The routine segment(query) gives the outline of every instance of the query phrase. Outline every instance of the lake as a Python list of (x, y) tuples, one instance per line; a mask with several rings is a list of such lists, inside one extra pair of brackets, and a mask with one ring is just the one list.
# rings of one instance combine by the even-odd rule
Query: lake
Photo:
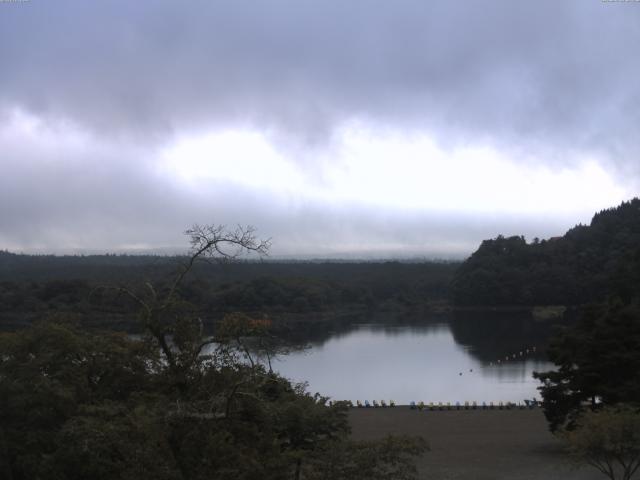
[(437, 402), (518, 402), (540, 396), (537, 389), (540, 383), (532, 378), (532, 372), (552, 369), (554, 365), (546, 360), (544, 352), (552, 327), (548, 322), (537, 322), (525, 316), (513, 314), (461, 314), (447, 318), (426, 318), (409, 322), (397, 322), (353, 325), (339, 332), (329, 332), (321, 339), (309, 339), (309, 348), (278, 357), (273, 365), (274, 369), (293, 381), (308, 381), (310, 393), (318, 392), (335, 400), (393, 400), (398, 404), (406, 404), (412, 401)]

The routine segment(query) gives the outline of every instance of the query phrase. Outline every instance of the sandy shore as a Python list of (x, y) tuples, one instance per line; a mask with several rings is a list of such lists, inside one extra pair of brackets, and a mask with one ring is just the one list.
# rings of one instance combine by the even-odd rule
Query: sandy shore
[(500, 410), (424, 411), (412, 410), (407, 407), (390, 408), (352, 408), (349, 415), (352, 428), (352, 434), (355, 439), (371, 439), (393, 434), (420, 435), (429, 442), (431, 450), (418, 460), (420, 478), (444, 480), (453, 479), (491, 480), (597, 480), (605, 477), (591, 467), (576, 468), (566, 457), (562, 444), (549, 432), (541, 410)]

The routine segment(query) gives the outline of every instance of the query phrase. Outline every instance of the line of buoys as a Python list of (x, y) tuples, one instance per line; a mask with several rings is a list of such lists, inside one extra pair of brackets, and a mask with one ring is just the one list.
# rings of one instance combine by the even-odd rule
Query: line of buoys
[(522, 350), (516, 353), (509, 354), (502, 358), (497, 359), (495, 362), (489, 362), (489, 366), (493, 366), (495, 364), (499, 365), (510, 360), (514, 360), (532, 353), (535, 353), (537, 350), (536, 346), (532, 346), (532, 347)]

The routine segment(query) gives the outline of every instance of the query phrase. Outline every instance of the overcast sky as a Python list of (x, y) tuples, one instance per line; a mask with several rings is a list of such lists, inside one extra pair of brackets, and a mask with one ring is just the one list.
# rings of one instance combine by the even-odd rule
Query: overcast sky
[(510, 0), (374, 0), (86, 1), (0, 1), (0, 249), (25, 252), (170, 251), (187, 247), (182, 232), (194, 223), (253, 224), (263, 237), (273, 237), (273, 256), (358, 257), (465, 257), (485, 238), (517, 234), (542, 238), (561, 234), (576, 223), (588, 223), (594, 212), (638, 195), (640, 185), (640, 2), (585, 0), (514, 1)]

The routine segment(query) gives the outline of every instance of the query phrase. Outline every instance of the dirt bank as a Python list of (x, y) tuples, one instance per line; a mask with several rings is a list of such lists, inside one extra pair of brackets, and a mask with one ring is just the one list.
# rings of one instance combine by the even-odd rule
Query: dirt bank
[(561, 442), (549, 433), (541, 410), (501, 410), (423, 411), (411, 410), (407, 407), (391, 408), (350, 409), (350, 419), (354, 439), (374, 439), (390, 434), (420, 435), (430, 442), (431, 450), (418, 460), (420, 478), (444, 480), (453, 479), (493, 480), (603, 480), (602, 475), (590, 467), (576, 468), (565, 456)]

